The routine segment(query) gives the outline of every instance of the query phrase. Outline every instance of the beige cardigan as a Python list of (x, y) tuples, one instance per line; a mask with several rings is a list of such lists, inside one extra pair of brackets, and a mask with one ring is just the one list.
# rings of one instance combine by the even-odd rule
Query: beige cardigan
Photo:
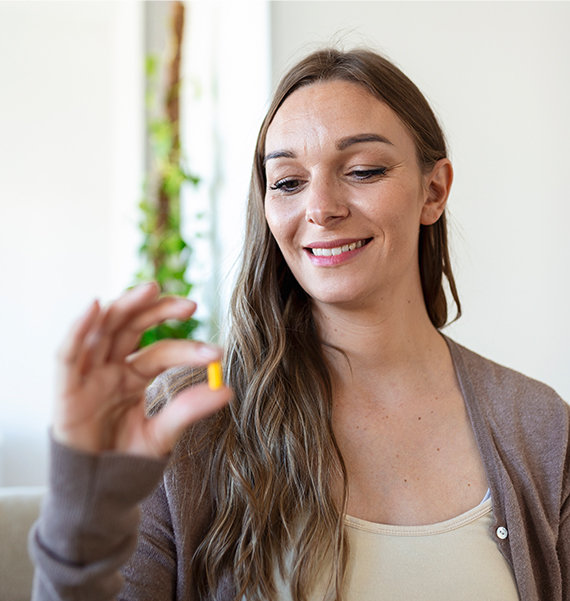
[[(192, 553), (206, 532), (211, 515), (211, 507), (199, 499), (198, 490), (204, 478), (203, 462), (182, 452), (175, 455), (158, 486), (165, 462), (108, 454), (98, 457), (78, 453), (52, 443), (52, 456), (50, 490), (39, 521), (30, 538), (30, 549), (37, 567), (32, 601), (96, 600), (155, 601), (198, 601), (198, 596), (189, 576)], [(493, 535), (514, 573), (521, 601), (570, 601), (570, 409), (551, 388), (483, 358), (447, 339), (492, 493), (494, 518)], [(150, 391), (153, 397), (179, 387), (178, 376), (161, 378)], [(234, 595), (229, 574), (216, 591), (216, 601), (231, 601)], [(138, 501), (151, 494), (143, 503), (137, 541)]]

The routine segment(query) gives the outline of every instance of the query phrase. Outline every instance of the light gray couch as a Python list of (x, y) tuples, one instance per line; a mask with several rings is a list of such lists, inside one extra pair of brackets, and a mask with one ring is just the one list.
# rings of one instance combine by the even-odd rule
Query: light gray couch
[(0, 488), (0, 601), (30, 601), (33, 572), (33, 568), (27, 550), (27, 538), (31, 526), (38, 516), (40, 504), (45, 489), (34, 487)]

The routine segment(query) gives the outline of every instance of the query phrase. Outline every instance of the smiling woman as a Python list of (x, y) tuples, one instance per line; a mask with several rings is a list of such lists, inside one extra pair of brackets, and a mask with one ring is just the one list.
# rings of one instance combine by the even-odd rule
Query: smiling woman
[[(61, 353), (60, 384), (53, 427), (51, 488), (31, 543), (38, 570), (34, 600), (88, 599), (260, 601), (377, 600), (379, 592), (392, 601), (431, 600), (563, 601), (570, 589), (570, 409), (550, 388), (473, 353), (440, 334), (447, 320), (445, 277), (460, 309), (447, 250), (445, 210), (453, 175), (441, 130), (422, 94), (404, 74), (373, 51), (324, 49), (306, 57), (283, 78), (261, 128), (256, 148), (241, 269), (231, 304), (232, 320), (223, 360), (228, 385), (211, 390), (205, 385), (204, 364), (221, 357), (222, 350), (187, 341), (166, 341), (135, 353), (136, 341), (145, 327), (170, 317), (193, 314), (194, 302), (159, 298), (153, 284), (130, 292), (105, 308), (93, 303), (73, 329)], [(172, 367), (149, 388), (150, 414), (146, 416), (142, 389), (156, 374)], [(142, 518), (137, 532), (137, 504), (142, 501)]]

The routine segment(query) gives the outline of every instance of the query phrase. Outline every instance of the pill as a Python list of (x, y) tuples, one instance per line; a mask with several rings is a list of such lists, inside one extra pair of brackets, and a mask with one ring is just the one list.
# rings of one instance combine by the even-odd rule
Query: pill
[(220, 388), (223, 384), (222, 373), (222, 367), (221, 362), (217, 361), (208, 364), (207, 372), (209, 389), (216, 390)]

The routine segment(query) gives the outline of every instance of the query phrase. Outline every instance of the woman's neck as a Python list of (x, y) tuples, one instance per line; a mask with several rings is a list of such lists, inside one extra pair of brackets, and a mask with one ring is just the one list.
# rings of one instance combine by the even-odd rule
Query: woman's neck
[(356, 310), (314, 303), (314, 315), (330, 367), (335, 390), (367, 390), (366, 398), (377, 397), (386, 400), (394, 395), (394, 401), (403, 388), (413, 387), (428, 378), (437, 378), (442, 370), (449, 370), (450, 363), (449, 354), (445, 341), (430, 321), (422, 297), (421, 301), (400, 303), (397, 307), (393, 304), (392, 309)]

